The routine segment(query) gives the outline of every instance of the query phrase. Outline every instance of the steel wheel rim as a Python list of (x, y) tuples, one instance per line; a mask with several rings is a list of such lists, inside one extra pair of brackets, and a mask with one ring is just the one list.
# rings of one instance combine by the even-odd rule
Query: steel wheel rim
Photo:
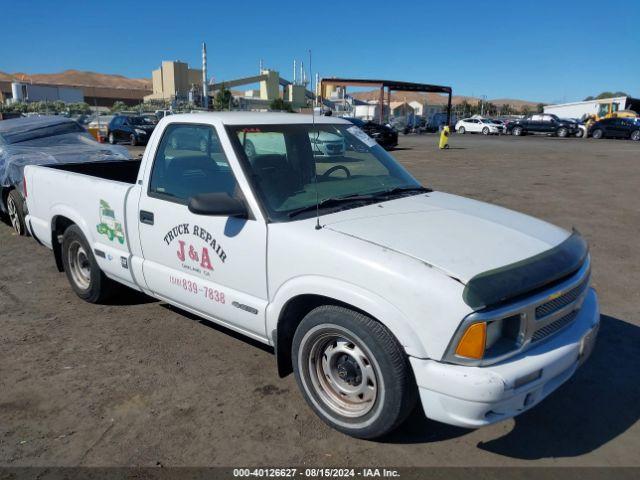
[(91, 276), (91, 267), (88, 256), (84, 248), (79, 241), (75, 240), (71, 244), (68, 251), (69, 265), (70, 272), (75, 284), (82, 289), (85, 290), (89, 289)]
[(315, 391), (321, 402), (335, 413), (345, 417), (354, 418), (362, 417), (372, 410), (379, 395), (379, 376), (376, 371), (375, 363), (369, 358), (369, 354), (353, 339), (349, 338), (342, 332), (325, 332), (316, 335), (310, 339), (311, 345), (307, 365), (309, 377)]
[(19, 234), (21, 234), (21, 226), (18, 212), (17, 207), (12, 197), (8, 197), (7, 202), (7, 208), (11, 223), (15, 231)]

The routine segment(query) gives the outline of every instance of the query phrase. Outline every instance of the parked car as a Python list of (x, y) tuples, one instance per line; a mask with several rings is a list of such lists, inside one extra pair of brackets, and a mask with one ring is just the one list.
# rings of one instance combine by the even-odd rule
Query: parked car
[(576, 121), (563, 120), (552, 114), (533, 114), (522, 119), (518, 119), (510, 122), (507, 127), (507, 132), (517, 136), (529, 134), (539, 134), (556, 135), (559, 137), (565, 137), (575, 135), (580, 129)]
[(38, 117), (24, 117), (0, 122), (0, 212), (8, 216), (12, 226), (18, 235), (26, 235), (23, 187), (23, 170), (26, 165), (69, 163), (129, 159), (129, 154), (124, 147), (101, 145), (85, 129), (74, 120), (61, 116), (40, 116)]
[(359, 127), (363, 131), (377, 142), (381, 146), (387, 150), (391, 150), (398, 145), (398, 132), (389, 126), (380, 124), (372, 121), (365, 121), (352, 117), (342, 117), (346, 120)]
[(623, 138), (630, 139), (634, 141), (640, 141), (640, 123), (637, 119), (627, 118), (608, 118), (593, 123), (589, 130), (588, 134), (596, 139), (605, 138)]
[(317, 133), (309, 133), (309, 137), (313, 151), (315, 155), (334, 156), (341, 156), (345, 154), (346, 148), (344, 137), (336, 134), (324, 131), (321, 131)]
[(143, 117), (139, 116), (116, 115), (109, 124), (108, 129), (108, 140), (110, 144), (115, 144), (121, 142), (129, 142), (132, 146), (141, 145), (146, 145), (155, 127), (155, 125)]
[(481, 118), (466, 118), (458, 121), (455, 126), (455, 130), (460, 134), (471, 133), (482, 133), (483, 135), (496, 134), (504, 133), (504, 127), (501, 125), (494, 122), (493, 120)]
[[(140, 161), (101, 165), (29, 166), (25, 169), (29, 227), (33, 236), (52, 251), (59, 269), (64, 271), (73, 291), (85, 301), (96, 303), (107, 299), (117, 281), (273, 347), (280, 376), (292, 373), (309, 407), (332, 428), (357, 437), (377, 438), (397, 428), (414, 410), (418, 400), (429, 418), (462, 427), (476, 428), (510, 418), (531, 409), (570, 378), (593, 350), (600, 319), (597, 295), (590, 285), (590, 255), (584, 237), (522, 214), (474, 200), (426, 189), (374, 141), (341, 118), (250, 112), (227, 115), (215, 113), (170, 116), (159, 123), (162, 141), (153, 144)], [(357, 159), (331, 160), (313, 154), (311, 139), (319, 129), (363, 147)], [(175, 151), (170, 138), (194, 127), (220, 139), (223, 152)], [(251, 134), (256, 146), (270, 144), (270, 152), (249, 158), (243, 147)]]

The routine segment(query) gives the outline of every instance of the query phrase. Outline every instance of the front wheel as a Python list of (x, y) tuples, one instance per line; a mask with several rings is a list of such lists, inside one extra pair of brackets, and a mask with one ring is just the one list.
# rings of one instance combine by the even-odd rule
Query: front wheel
[(640, 130), (635, 130), (631, 133), (630, 138), (633, 141), (640, 141)]
[(370, 439), (379, 437), (391, 431), (401, 424), (413, 409), (417, 398), (417, 389), (406, 354), (388, 329), (378, 322), (360, 313), (339, 306), (321, 306), (308, 313), (298, 327), (294, 336), (292, 350), (295, 377), (307, 403), (323, 421), (332, 427), (351, 436)]
[(558, 129), (557, 134), (558, 137), (563, 137), (561, 138), (567, 137), (568, 133), (568, 129), (563, 127), (562, 127)]
[(520, 127), (514, 127), (512, 131), (513, 135), (518, 136), (522, 136), (523, 134), (523, 129)]
[(130, 137), (130, 142), (131, 146), (137, 146), (138, 144), (137, 140), (134, 134), (131, 134)]
[(603, 131), (600, 129), (595, 129), (592, 133), (592, 137), (595, 139), (599, 139), (603, 138)]
[(482, 134), (485, 135), (489, 135), (490, 131), (488, 127), (484, 127), (482, 131)]
[(99, 303), (107, 299), (113, 291), (114, 282), (106, 277), (98, 265), (91, 249), (80, 228), (75, 225), (71, 225), (64, 232), (62, 243), (62, 260), (66, 276), (73, 289), (78, 296), (89, 303)]
[(113, 132), (110, 132), (108, 135), (108, 142), (112, 145), (114, 145), (116, 142), (115, 136), (114, 136)]

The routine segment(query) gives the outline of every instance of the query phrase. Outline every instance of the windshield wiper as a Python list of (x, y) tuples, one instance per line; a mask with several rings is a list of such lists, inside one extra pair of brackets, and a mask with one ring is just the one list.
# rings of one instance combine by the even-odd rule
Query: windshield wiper
[(377, 198), (382, 197), (391, 196), (396, 194), (409, 193), (415, 192), (416, 193), (428, 193), (434, 190), (424, 187), (420, 186), (404, 186), (402, 187), (397, 187), (387, 190), (376, 193), (372, 195)]
[(362, 195), (357, 194), (340, 197), (331, 197), (324, 199), (317, 204), (314, 204), (299, 208), (288, 213), (289, 218), (292, 218), (302, 213), (315, 210), (318, 208), (322, 208), (336, 206), (347, 203), (365, 201), (370, 201), (376, 198), (372, 195)]

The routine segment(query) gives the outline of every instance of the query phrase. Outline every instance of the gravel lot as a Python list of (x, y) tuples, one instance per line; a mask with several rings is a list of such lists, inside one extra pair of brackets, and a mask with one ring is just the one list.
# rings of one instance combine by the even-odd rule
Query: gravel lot
[(603, 316), (601, 334), (592, 357), (570, 382), (534, 409), (513, 420), (472, 432), (427, 421), (418, 410), (401, 430), (381, 442), (355, 440), (329, 429), (311, 412), (298, 392), (293, 376), (279, 380), (271, 350), (147, 297), (132, 293), (109, 305), (87, 305), (73, 294), (64, 275), (56, 271), (51, 253), (30, 239), (17, 238), (6, 224), (0, 224), (0, 465), (97, 465), (228, 465), (401, 466), (424, 465), (640, 465), (640, 388), (638, 383), (640, 363), (640, 144), (628, 141), (514, 137), (452, 136), (450, 150), (438, 151), (436, 135), (401, 137), (401, 148), (394, 153), (420, 180), (433, 188), (492, 202), (537, 216), (566, 228), (577, 227), (591, 243), (594, 284), (599, 292)]

